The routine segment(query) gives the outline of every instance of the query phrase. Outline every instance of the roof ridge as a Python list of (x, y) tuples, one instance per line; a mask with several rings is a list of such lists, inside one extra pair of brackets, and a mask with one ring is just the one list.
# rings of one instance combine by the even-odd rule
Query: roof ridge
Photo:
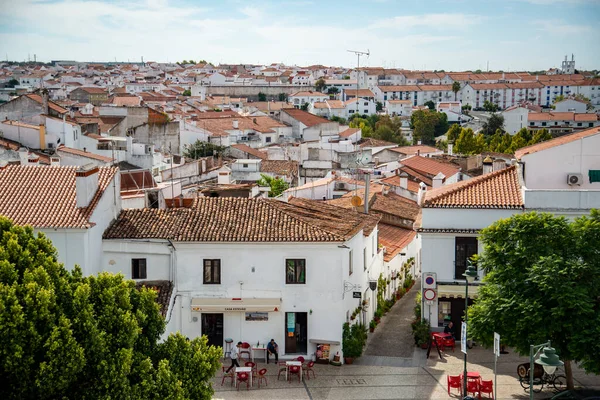
[(434, 189), (428, 192), (424, 204), (425, 205), (434, 201), (442, 199), (461, 190), (469, 188), (502, 174), (511, 172), (516, 170), (516, 166), (512, 164), (512, 166), (496, 171), (463, 181), (454, 183), (449, 185)]

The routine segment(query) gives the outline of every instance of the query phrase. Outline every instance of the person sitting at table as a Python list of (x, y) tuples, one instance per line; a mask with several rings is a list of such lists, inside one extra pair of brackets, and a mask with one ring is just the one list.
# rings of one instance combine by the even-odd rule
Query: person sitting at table
[(230, 355), (231, 359), (231, 365), (226, 371), (226, 373), (230, 373), (228, 372), (234, 367), (240, 367), (239, 362), (238, 364), (239, 353), (241, 348), (242, 342), (238, 342), (235, 348), (232, 350)]
[(451, 335), (454, 339), (455, 338), (454, 334), (453, 323), (451, 320), (446, 326), (444, 329), (444, 333), (447, 334)]
[(274, 339), (271, 339), (267, 346), (267, 365), (269, 362), (269, 358), (270, 354), (275, 356), (275, 361), (278, 362), (278, 346)]

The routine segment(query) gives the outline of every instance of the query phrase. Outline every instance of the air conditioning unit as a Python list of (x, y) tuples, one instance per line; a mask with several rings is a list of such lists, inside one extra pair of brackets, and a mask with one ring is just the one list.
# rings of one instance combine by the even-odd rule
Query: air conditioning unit
[(145, 154), (151, 154), (152, 152), (152, 146), (150, 145), (145, 145)]
[(582, 174), (568, 174), (567, 179), (567, 183), (572, 186), (577, 185), (581, 185), (583, 182), (583, 178)]

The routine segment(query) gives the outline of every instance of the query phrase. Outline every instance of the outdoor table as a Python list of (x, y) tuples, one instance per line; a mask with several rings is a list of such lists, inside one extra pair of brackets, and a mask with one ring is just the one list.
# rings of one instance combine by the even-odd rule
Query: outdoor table
[(250, 367), (236, 367), (235, 370), (235, 385), (237, 388), (237, 373), (241, 372), (245, 372), (249, 373), (250, 386), (253, 386), (253, 379), (252, 368)]
[(263, 344), (263, 345), (256, 347), (258, 346), (252, 346), (252, 360), (254, 363), (255, 359), (255, 351), (263, 351), (264, 359), (266, 363), (267, 357), (267, 349), (266, 345)]
[[(288, 379), (288, 375), (289, 367), (292, 366), (297, 366), (301, 368), (302, 369), (302, 362), (298, 361), (287, 361), (286, 364), (286, 382)], [(301, 371), (300, 376), (301, 374), (301, 380), (303, 380), (303, 375), (302, 370)]]
[[(481, 378), (480, 373), (475, 371), (468, 371), (467, 374), (467, 380), (477, 380)], [(460, 375), (461, 382), (464, 378), (464, 374), (462, 372)]]

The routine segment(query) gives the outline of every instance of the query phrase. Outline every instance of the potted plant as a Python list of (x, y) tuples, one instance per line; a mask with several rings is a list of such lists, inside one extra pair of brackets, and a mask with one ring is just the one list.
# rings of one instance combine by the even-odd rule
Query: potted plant
[(377, 325), (378, 324), (374, 321), (376, 320), (371, 320), (369, 326), (370, 332), (374, 332), (374, 330)]
[(378, 307), (375, 313), (374, 314), (374, 321), (375, 319), (376, 323), (379, 323), (382, 316), (383, 316), (383, 312), (382, 312), (381, 308)]
[(412, 326), (414, 339), (416, 345), (422, 347), (420, 348), (426, 349), (428, 346), (430, 338), (430, 326), (427, 320), (424, 319), (420, 321), (416, 321)]
[(351, 326), (346, 322), (343, 326), (342, 349), (344, 356), (344, 362), (347, 364), (352, 364), (355, 358), (359, 358), (362, 353), (363, 347), (366, 342), (367, 334), (364, 325), (360, 324), (355, 324)]

